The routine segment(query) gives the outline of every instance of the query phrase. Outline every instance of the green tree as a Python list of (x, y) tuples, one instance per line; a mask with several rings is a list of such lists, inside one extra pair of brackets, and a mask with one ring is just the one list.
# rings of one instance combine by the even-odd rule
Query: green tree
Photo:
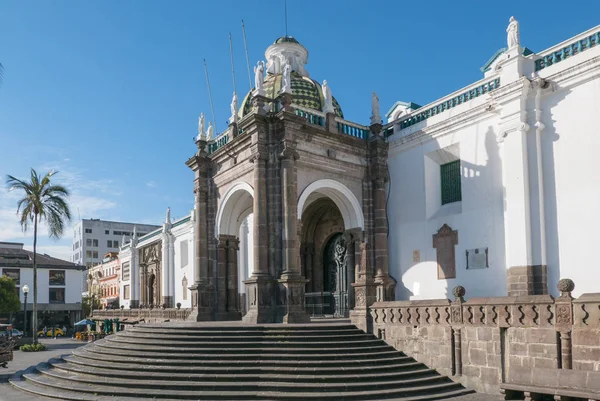
[[(82, 305), (83, 313), (84, 317), (91, 317), (92, 311), (92, 309), (96, 309), (96, 310), (100, 308), (100, 301), (97, 297), (93, 296), (82, 297)], [(92, 302), (93, 300), (93, 304), (92, 306)]]
[(18, 293), (16, 291), (15, 283), (13, 279), (7, 276), (0, 276), (0, 313), (8, 313), (19, 312), (21, 305)]
[(23, 196), (18, 202), (17, 214), (20, 218), (21, 227), (25, 233), (29, 223), (33, 222), (34, 229), (33, 246), (33, 309), (32, 313), (33, 343), (37, 344), (37, 246), (38, 224), (42, 221), (46, 223), (50, 238), (59, 238), (63, 234), (66, 223), (71, 219), (70, 209), (66, 201), (69, 193), (65, 187), (51, 184), (51, 179), (57, 172), (52, 170), (42, 177), (32, 168), (30, 181), (21, 180), (9, 175), (6, 182), (10, 190), (20, 190), (24, 192)]

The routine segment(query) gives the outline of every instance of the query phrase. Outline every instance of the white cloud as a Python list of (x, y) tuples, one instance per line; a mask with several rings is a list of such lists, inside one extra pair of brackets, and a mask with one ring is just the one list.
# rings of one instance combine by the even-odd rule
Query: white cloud
[[(82, 171), (66, 164), (67, 159), (53, 163), (48, 163), (38, 170), (41, 175), (52, 169), (59, 171), (59, 174), (53, 177), (54, 182), (65, 186), (71, 192), (68, 201), (71, 211), (72, 223), (67, 226), (61, 239), (57, 241), (49, 239), (46, 225), (42, 223), (38, 229), (38, 249), (42, 252), (61, 259), (68, 260), (72, 252), (72, 224), (76, 223), (80, 217), (87, 218), (102, 218), (104, 213), (116, 209), (118, 205), (114, 199), (120, 195), (119, 191), (115, 190), (115, 183), (109, 179), (92, 180)], [(23, 194), (19, 191), (10, 191), (0, 182), (0, 241), (12, 241), (23, 242), (27, 248), (33, 244), (33, 224), (29, 224), (27, 232), (23, 233), (20, 226), (17, 211), (17, 202)], [(0, 177), (5, 179), (6, 173), (0, 171)], [(30, 178), (26, 176), (17, 176), (17, 178)]]
[(150, 181), (146, 183), (146, 186), (150, 188), (154, 188), (156, 187), (156, 183), (154, 181)]

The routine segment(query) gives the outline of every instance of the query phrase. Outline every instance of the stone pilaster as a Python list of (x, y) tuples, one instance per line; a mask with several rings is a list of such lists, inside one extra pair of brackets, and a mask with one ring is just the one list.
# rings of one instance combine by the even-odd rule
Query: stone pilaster
[(225, 316), (227, 308), (227, 290), (226, 286), (227, 276), (227, 266), (228, 246), (228, 242), (231, 236), (227, 235), (219, 235), (217, 247), (217, 271), (215, 287), (216, 293), (215, 320), (227, 320)]
[(370, 161), (370, 169), (372, 182), (373, 200), (374, 236), (375, 276), (375, 282), (377, 285), (377, 301), (391, 301), (395, 300), (395, 291), (396, 281), (389, 275), (388, 244), (387, 200), (385, 183), (389, 180), (387, 168), (387, 159), (388, 145), (381, 135), (381, 124), (373, 124), (370, 128), (372, 135), (369, 143), (371, 156)]
[(249, 301), (247, 314), (242, 318), (245, 323), (269, 323), (273, 321), (275, 313), (274, 297), (274, 280), (269, 273), (268, 258), (268, 237), (267, 214), (266, 171), (266, 151), (256, 151), (251, 159), (254, 164), (254, 199), (253, 208), (254, 228), (253, 232), (254, 244), (254, 270), (251, 277), (243, 283), (246, 285), (246, 293)]
[(355, 283), (352, 284), (355, 294), (355, 304), (354, 308), (350, 313), (351, 320), (354, 325), (366, 332), (372, 333), (372, 319), (370, 315), (369, 308), (376, 300), (376, 286), (372, 274), (369, 269), (368, 256), (369, 243), (361, 239), (357, 238), (358, 246), (355, 246)]
[(297, 218), (297, 187), (295, 165), (296, 160), (298, 157), (297, 153), (292, 148), (287, 148), (280, 156), (281, 160), (282, 181), (281, 190), (283, 194), (282, 200), (283, 202), (284, 270), (279, 281), (285, 289), (285, 297), (284, 314), (281, 320), (285, 323), (300, 323), (309, 322), (310, 318), (304, 309), (305, 287), (307, 281), (301, 274), (301, 270), (299, 264), (299, 248)]
[(239, 238), (233, 237), (228, 240), (227, 269), (226, 289), (227, 293), (227, 313), (236, 320), (241, 319), (239, 307), (238, 280), (238, 262)]
[(338, 132), (337, 123), (335, 119), (335, 114), (333, 113), (327, 113), (326, 116), (326, 125), (328, 132), (332, 133), (336, 133)]
[(209, 201), (208, 196), (208, 183), (210, 160), (206, 151), (206, 141), (200, 140), (196, 142), (198, 149), (198, 153), (186, 162), (187, 166), (194, 171), (195, 178), (194, 182), (195, 204), (195, 258), (194, 262), (195, 276), (195, 281), (193, 285), (189, 287), (192, 294), (192, 312), (189, 319), (199, 321), (208, 321), (213, 320), (212, 305), (213, 294), (214, 288), (210, 285), (209, 276), (209, 272), (210, 268), (209, 264), (208, 249), (209, 244), (208, 237), (208, 222), (207, 218)]

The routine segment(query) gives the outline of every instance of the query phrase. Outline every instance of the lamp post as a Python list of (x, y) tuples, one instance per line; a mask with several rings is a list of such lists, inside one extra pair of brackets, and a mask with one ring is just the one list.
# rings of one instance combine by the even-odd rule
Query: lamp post
[(22, 291), (24, 295), (24, 331), (23, 329), (25, 336), (27, 333), (27, 298), (29, 290), (29, 288), (26, 284), (22, 287)]

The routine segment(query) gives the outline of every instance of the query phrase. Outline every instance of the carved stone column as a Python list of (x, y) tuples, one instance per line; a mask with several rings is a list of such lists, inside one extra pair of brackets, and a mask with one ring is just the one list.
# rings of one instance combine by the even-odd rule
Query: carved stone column
[(253, 211), (254, 225), (253, 229), (254, 247), (254, 263), (252, 276), (244, 282), (246, 286), (246, 293), (249, 301), (247, 314), (243, 317), (243, 321), (249, 323), (269, 323), (273, 321), (274, 317), (274, 304), (273, 285), (274, 281), (269, 273), (268, 260), (268, 238), (267, 215), (266, 170), (266, 151), (255, 152), (251, 159), (254, 164), (254, 196)]
[(297, 187), (295, 165), (298, 155), (292, 148), (286, 148), (280, 156), (281, 159), (283, 215), (283, 230), (284, 270), (279, 281), (285, 287), (285, 297), (284, 314), (281, 320), (285, 323), (300, 323), (309, 322), (310, 318), (304, 308), (306, 279), (301, 274), (301, 270), (298, 264), (299, 258), (299, 247), (297, 223)]
[(239, 240), (234, 236), (228, 240), (227, 271), (226, 289), (227, 293), (227, 312), (230, 317), (235, 320), (241, 319), (241, 314), (239, 308), (238, 279), (238, 258), (237, 258), (239, 247)]
[(453, 341), (453, 374), (456, 376), (462, 376), (462, 327), (463, 321), (462, 306), (466, 292), (465, 288), (461, 286), (456, 286), (453, 290), (453, 295), (456, 297), (451, 306), (451, 322)]
[(375, 302), (376, 295), (374, 277), (369, 273), (368, 258), (368, 250), (370, 246), (366, 241), (362, 240), (362, 235), (357, 235), (356, 239), (358, 246), (355, 245), (355, 283), (352, 284), (355, 292), (355, 307), (350, 313), (351, 322), (363, 331), (372, 333), (372, 319), (368, 310), (369, 306)]
[(227, 272), (228, 242), (231, 236), (227, 235), (219, 235), (217, 247), (217, 273), (215, 287), (216, 292), (215, 319), (218, 320), (227, 320), (226, 316), (227, 304), (227, 290), (226, 286), (227, 280)]
[(356, 268), (355, 263), (355, 252), (356, 241), (351, 231), (346, 231), (343, 238), (346, 242), (347, 250), (347, 258), (346, 263), (347, 267), (346, 274), (347, 274), (346, 279), (348, 284), (347, 288), (348, 294), (348, 303), (347, 307), (348, 311), (352, 310), (355, 305), (355, 289), (353, 285), (355, 281)]
[(387, 200), (385, 184), (388, 180), (387, 161), (388, 145), (381, 134), (381, 124), (375, 123), (370, 128), (372, 135), (369, 142), (370, 158), (370, 164), (369, 168), (372, 181), (374, 230), (375, 282), (377, 285), (377, 301), (391, 301), (395, 300), (395, 292), (396, 280), (389, 275), (388, 250), (388, 241)]
[(186, 162), (187, 166), (194, 171), (195, 178), (194, 182), (195, 204), (195, 258), (194, 262), (195, 274), (195, 282), (190, 288), (194, 306), (189, 320), (204, 321), (213, 320), (212, 306), (213, 290), (214, 290), (209, 281), (208, 228), (208, 189), (209, 167), (211, 162), (206, 151), (206, 140), (200, 140), (196, 142), (198, 149), (198, 153)]

